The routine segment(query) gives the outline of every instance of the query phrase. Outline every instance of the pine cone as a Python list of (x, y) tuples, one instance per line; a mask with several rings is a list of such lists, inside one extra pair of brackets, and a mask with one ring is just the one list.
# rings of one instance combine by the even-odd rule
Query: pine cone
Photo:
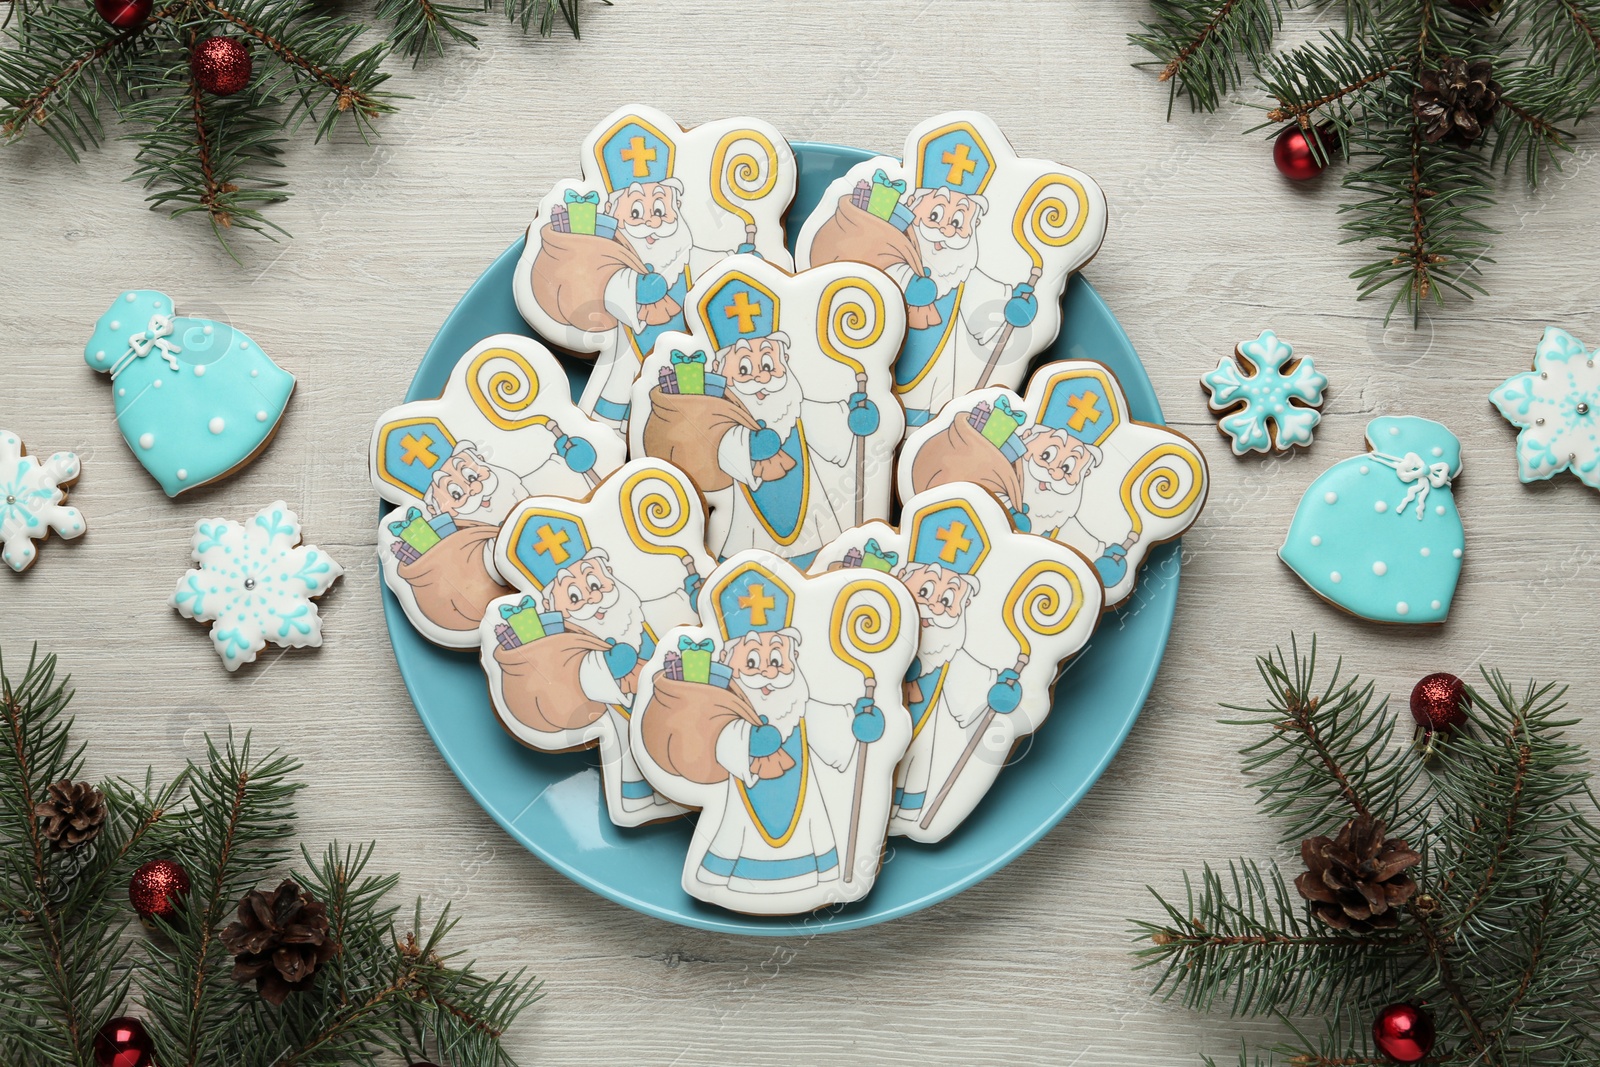
[(93, 841), (101, 831), (107, 812), (104, 795), (91, 784), (63, 779), (47, 787), (47, 798), (35, 804), (34, 815), (44, 822), (43, 833), (55, 849), (68, 851)]
[(1420, 862), (1420, 856), (1401, 839), (1386, 839), (1384, 823), (1365, 814), (1350, 820), (1333, 840), (1321, 835), (1302, 841), (1302, 856), (1308, 869), (1296, 878), (1295, 885), (1301, 896), (1311, 902), (1311, 912), (1331, 927), (1356, 933), (1393, 928), (1398, 924), (1398, 911), (1418, 890), (1407, 870)]
[(1469, 144), (1479, 137), (1491, 122), (1500, 104), (1501, 87), (1492, 77), (1490, 60), (1479, 60), (1470, 64), (1458, 58), (1450, 58), (1436, 71), (1425, 71), (1421, 76), (1421, 87), (1412, 94), (1413, 116), (1424, 125), (1423, 135), (1428, 142), (1435, 143), (1447, 137), (1460, 144)]
[(275, 1005), (281, 1005), (290, 992), (308, 989), (319, 966), (335, 956), (339, 948), (330, 938), (326, 907), (302, 890), (294, 881), (286, 879), (271, 894), (258, 890), (249, 891), (238, 903), (237, 920), (223, 930), (220, 940), (235, 957), (232, 979), (241, 983), (253, 980), (262, 998)]

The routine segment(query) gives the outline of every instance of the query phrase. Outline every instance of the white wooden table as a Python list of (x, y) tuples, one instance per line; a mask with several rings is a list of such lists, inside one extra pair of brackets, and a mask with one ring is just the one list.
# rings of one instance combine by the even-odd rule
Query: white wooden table
[[(615, 8), (588, 7), (584, 40), (525, 41), (498, 23), (483, 30), (483, 49), (396, 71), (393, 88), (414, 95), (371, 147), (348, 135), (286, 154), (296, 198), (270, 216), (296, 235), (284, 245), (240, 239), (241, 268), (194, 221), (174, 224), (145, 210), (126, 175), (133, 148), (115, 141), (74, 167), (41, 137), (0, 152), (0, 422), (38, 450), (76, 449), (86, 470), (74, 497), (92, 527), (81, 543), (49, 542), (29, 575), (0, 574), (0, 645), (19, 670), (32, 640), (58, 653), (77, 684), (76, 713), (97, 773), (171, 772), (229, 726), (305, 759), (302, 827), (307, 840), (378, 838), (377, 867), (404, 872), (404, 888), (465, 917), (454, 938), (490, 969), (527, 965), (546, 980), (547, 997), (508, 1038), (524, 1064), (872, 1063), (1175, 1064), (1206, 1048), (1227, 1058), (1245, 1027), (1148, 1000), (1149, 976), (1131, 972), (1126, 918), (1154, 914), (1146, 884), (1176, 892), (1183, 866), (1274, 853), (1274, 831), (1254, 811), (1233, 751), (1248, 738), (1217, 723), (1217, 702), (1257, 698), (1251, 656), (1298, 631), (1403, 699), (1424, 672), (1496, 664), (1513, 677), (1567, 680), (1582, 711), (1600, 679), (1593, 652), (1600, 498), (1569, 477), (1527, 488), (1516, 481), (1512, 431), (1486, 403), (1491, 386), (1527, 365), (1546, 322), (1600, 344), (1594, 137), (1533, 196), (1513, 186), (1493, 219), (1505, 232), (1485, 278), (1495, 295), (1411, 326), (1383, 324), (1381, 304), (1356, 305), (1348, 275), (1368, 250), (1339, 246), (1336, 180), (1295, 188), (1278, 178), (1249, 111), (1163, 119), (1168, 100), (1124, 41), (1145, 5), (1025, 0), (964, 5), (620, 0)], [(366, 442), (374, 416), (400, 398), (437, 325), (480, 271), (524, 228), (541, 193), (575, 167), (577, 144), (599, 116), (640, 98), (687, 122), (741, 113), (764, 115), (790, 136), (896, 151), (913, 122), (944, 109), (975, 106), (995, 116), (1022, 152), (1066, 160), (1099, 178), (1113, 207), (1108, 240), (1087, 272), (1139, 348), (1170, 421), (1202, 443), (1213, 468), (1212, 500), (1186, 546), (1178, 617), (1156, 690), (1115, 765), (1069, 818), (1018, 862), (973, 890), (907, 920), (848, 934), (784, 942), (702, 934), (639, 916), (577, 888), (520, 848), (478, 809), (435, 751), (406, 698), (380, 614)], [(1303, 487), (1325, 466), (1361, 449), (1366, 419), (1386, 411), (1442, 418), (1464, 441), (1465, 473), (1457, 488), (1470, 543), (1463, 583), (1446, 627), (1405, 631), (1360, 623), (1319, 602), (1274, 556)], [(166, 499), (118, 439), (107, 383), (81, 365), (82, 343), (110, 297), (127, 286), (165, 289), (187, 310), (238, 322), (301, 382), (272, 448), (241, 475), (174, 503)], [(198, 517), (245, 516), (281, 496), (348, 572), (324, 605), (326, 644), (225, 674), (201, 630), (166, 606)], [(1282, 460), (1234, 460), (1208, 418), (1196, 376), (1261, 327), (1275, 328), (1330, 375), (1331, 398), (1313, 450)], [(1574, 733), (1600, 745), (1600, 727), (1585, 721)], [(930, 47), (948, 59), (918, 68)]]

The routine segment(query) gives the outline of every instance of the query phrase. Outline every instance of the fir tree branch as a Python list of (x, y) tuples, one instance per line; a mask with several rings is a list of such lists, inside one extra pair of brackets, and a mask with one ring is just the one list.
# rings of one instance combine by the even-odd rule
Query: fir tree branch
[(1242, 84), (1242, 61), (1257, 62), (1269, 52), (1275, 34), (1283, 22), (1281, 0), (1151, 0), (1155, 18), (1143, 24), (1144, 32), (1129, 35), (1130, 42), (1150, 52), (1161, 65), (1160, 80), (1170, 85), (1168, 117), (1179, 94), (1188, 97), (1192, 109), (1214, 111), (1224, 96)]

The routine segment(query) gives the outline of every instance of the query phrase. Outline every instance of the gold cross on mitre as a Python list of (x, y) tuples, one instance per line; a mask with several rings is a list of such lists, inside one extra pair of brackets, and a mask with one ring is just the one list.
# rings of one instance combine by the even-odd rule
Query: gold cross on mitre
[(432, 438), (424, 433), (420, 439), (408, 433), (403, 436), (401, 443), (403, 453), (401, 459), (404, 464), (410, 465), (421, 462), (430, 467), (437, 462), (437, 455), (429, 449), (433, 442)]
[(725, 307), (725, 315), (729, 318), (739, 318), (739, 332), (744, 333), (754, 332), (754, 320), (761, 315), (762, 309), (757, 305), (750, 305), (746, 291), (740, 290), (736, 294), (733, 302)]
[(643, 136), (635, 136), (631, 138), (629, 147), (620, 153), (621, 159), (632, 163), (633, 177), (644, 177), (648, 175), (649, 164), (655, 161), (658, 155), (655, 147), (647, 146)]
[(539, 530), (539, 539), (533, 546), (535, 551), (542, 555), (548, 555), (553, 563), (558, 565), (566, 561), (571, 555), (565, 547), (571, 536), (565, 531), (555, 531), (550, 524), (546, 523)]
[(946, 563), (955, 563), (958, 554), (970, 548), (972, 539), (963, 536), (967, 525), (959, 521), (954, 521), (949, 526), (938, 529), (935, 536), (943, 545), (939, 558)]
[(966, 177), (977, 169), (977, 161), (969, 159), (969, 146), (965, 143), (959, 143), (955, 150), (943, 152), (940, 162), (949, 165), (946, 181), (953, 186), (958, 186), (965, 181)]
[(1101, 399), (1094, 391), (1088, 391), (1079, 396), (1071, 398), (1068, 403), (1073, 413), (1068, 420), (1069, 429), (1080, 431), (1089, 423), (1096, 421), (1102, 416), (1096, 405)]
[(763, 626), (767, 624), (767, 610), (776, 606), (776, 599), (767, 593), (762, 583), (753, 583), (748, 586), (747, 594), (738, 598), (738, 607), (750, 610), (751, 615), (750, 620), (752, 626)]

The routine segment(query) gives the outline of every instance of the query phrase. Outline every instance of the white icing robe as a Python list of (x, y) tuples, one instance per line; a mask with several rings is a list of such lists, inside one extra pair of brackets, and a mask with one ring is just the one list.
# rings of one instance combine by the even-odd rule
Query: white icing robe
[[(797, 462), (781, 481), (764, 483), (756, 476), (750, 454), (751, 431), (740, 426), (729, 430), (718, 443), (717, 464), (736, 483), (728, 493), (731, 517), (726, 539), (712, 550), (719, 559), (749, 548), (762, 548), (803, 566), (817, 550), (843, 531), (824, 477), (823, 463), (842, 469), (853, 459), (856, 439), (849, 429), (847, 401), (801, 401), (799, 418), (784, 438), (782, 450)], [(847, 500), (854, 506), (853, 470), (847, 480), (835, 483), (840, 506)], [(791, 524), (790, 515), (799, 515)]]
[(810, 888), (839, 879), (839, 839), (847, 826), (850, 812), (838, 812), (831, 821), (820, 786), (814, 779), (817, 760), (841, 772), (851, 764), (857, 746), (851, 731), (852, 707), (808, 700), (798, 720), (778, 725), (784, 736), (782, 748), (794, 761), (794, 766), (777, 779), (757, 779), (749, 765), (750, 724), (741, 720), (724, 727), (716, 742), (717, 761), (731, 773), (723, 817), (694, 876), (704, 884), (727, 886), (730, 891), (754, 894), (775, 894)]
[(637, 283), (641, 275), (628, 267), (619, 268), (607, 283), (603, 298), (606, 311), (617, 319), (620, 325), (606, 336), (597, 355), (598, 365), (606, 369), (606, 377), (598, 395), (594, 415), (616, 422), (626, 421), (618, 416), (630, 403), (633, 383), (638, 377), (642, 360), (653, 350), (656, 337), (667, 331), (688, 332), (685, 315), (688, 305), (687, 293), (696, 278), (729, 255), (727, 251), (712, 250), (695, 246), (670, 275), (664, 275), (669, 287), (667, 292), (684, 310), (668, 322), (647, 327), (638, 316)]
[[(1083, 523), (1079, 517), (1083, 496), (1083, 488), (1081, 482), (1077, 493), (1069, 497), (1046, 490), (1038, 490), (1036, 481), (1024, 480), (1024, 498), (1029, 507), (1029, 518), (1032, 523), (1032, 532), (1046, 536), (1074, 548), (1092, 560), (1104, 554), (1108, 543), (1100, 540)], [(1031, 478), (1024, 463), (1024, 479)], [(1084, 476), (1093, 477), (1093, 470)]]
[(915, 825), (943, 786), (981, 720), (990, 689), (1000, 672), (975, 658), (963, 648), (958, 648), (943, 666), (925, 666), (920, 678), (921, 702), (907, 702), (914, 728), (910, 747), (898, 767), (891, 819), (891, 833), (896, 821)]
[[(974, 390), (992, 349), (1006, 326), (1004, 309), (1015, 288), (974, 269), (963, 279), (935, 278), (939, 293), (933, 306), (938, 310), (942, 322), (926, 329), (909, 329), (903, 351), (896, 363), (896, 388), (908, 413), (907, 435), (957, 395)], [(909, 264), (894, 264), (887, 271), (903, 292), (913, 277)], [(1019, 357), (1027, 349), (1023, 339), (1029, 327), (1018, 328), (1007, 348)], [(926, 413), (919, 422), (917, 413)]]

